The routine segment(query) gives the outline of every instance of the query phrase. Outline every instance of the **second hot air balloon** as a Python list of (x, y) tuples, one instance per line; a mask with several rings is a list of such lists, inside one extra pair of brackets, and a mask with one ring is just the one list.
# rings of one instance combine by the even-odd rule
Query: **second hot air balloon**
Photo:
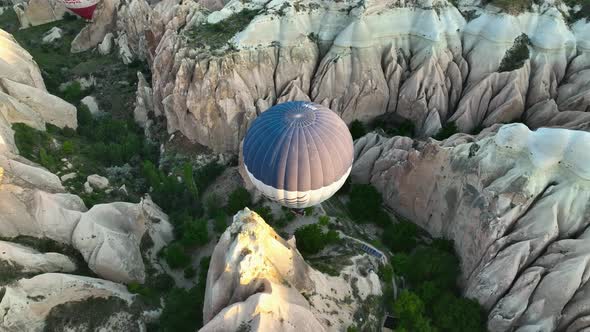
[(300, 209), (318, 204), (330, 197), (342, 187), (351, 170), (353, 159), (353, 140), (346, 125), (337, 114), (326, 107), (315, 103), (295, 101), (276, 105), (263, 113), (253, 122), (244, 139), (243, 148), (243, 160), (248, 176), (257, 188), (267, 197), (291, 208)]
[(95, 10), (99, 0), (61, 0), (66, 8), (81, 17), (88, 20), (92, 19)]

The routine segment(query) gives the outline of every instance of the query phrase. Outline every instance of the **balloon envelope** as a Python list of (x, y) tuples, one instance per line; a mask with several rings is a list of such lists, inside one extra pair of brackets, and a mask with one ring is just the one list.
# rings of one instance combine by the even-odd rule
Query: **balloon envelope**
[(83, 18), (90, 20), (91, 19), (96, 8), (97, 4), (99, 0), (62, 0), (66, 8)]
[(353, 159), (353, 140), (346, 125), (337, 114), (324, 106), (308, 102), (286, 102), (275, 106), (264, 112), (253, 122), (244, 139), (243, 150), (243, 162), (248, 175), (257, 188), (267, 197), (291, 208), (303, 208), (317, 204), (332, 196), (343, 185), (351, 170)]

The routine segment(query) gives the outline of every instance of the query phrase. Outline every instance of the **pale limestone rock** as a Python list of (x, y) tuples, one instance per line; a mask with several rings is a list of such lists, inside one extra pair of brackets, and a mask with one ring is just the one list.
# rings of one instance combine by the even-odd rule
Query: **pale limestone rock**
[(63, 36), (63, 30), (58, 27), (54, 27), (48, 31), (43, 37), (42, 39), (42, 43), (47, 44), (52, 43), (62, 38)]
[[(418, 136), (433, 136), (451, 121), (461, 130), (468, 132), (497, 123), (513, 122), (523, 118), (539, 123), (525, 111), (536, 104), (551, 101), (558, 105), (557, 114), (548, 113), (542, 118), (551, 118), (550, 124), (587, 129), (589, 121), (584, 113), (590, 103), (586, 71), (590, 66), (590, 53), (585, 51), (590, 33), (590, 23), (581, 20), (569, 26), (563, 19), (563, 6), (549, 2), (522, 15), (514, 16), (473, 5), (478, 17), (468, 22), (456, 8), (443, 1), (415, 1), (402, 6), (392, 0), (376, 1), (352, 7), (347, 3), (312, 2), (307, 6), (290, 6), (284, 1), (244, 3), (235, 0), (205, 17), (208, 23), (220, 22), (245, 9), (263, 9), (262, 13), (229, 41), (232, 47), (230, 51), (210, 51), (186, 37), (185, 31), (190, 29), (189, 16), (176, 15), (181, 27), (164, 15), (178, 9), (172, 5), (160, 5), (152, 14), (149, 35), (153, 35), (153, 98), (155, 113), (166, 115), (169, 134), (178, 130), (190, 139), (218, 151), (238, 152), (239, 144), (251, 122), (258, 114), (274, 104), (290, 100), (310, 100), (330, 107), (348, 123), (356, 119), (367, 122), (382, 114), (392, 113), (413, 123)], [(499, 65), (517, 37), (524, 33), (529, 36), (531, 56), (520, 69), (499, 73)], [(578, 114), (560, 114), (574, 111)]]
[(87, 96), (83, 98), (82, 97), (81, 104), (85, 105), (93, 116), (96, 116), (101, 114), (102, 113), (94, 96)]
[(106, 178), (102, 176), (95, 174), (87, 176), (87, 181), (91, 187), (95, 188), (93, 189), (103, 190), (109, 187), (109, 180)]
[(127, 35), (123, 33), (124, 34), (120, 34), (116, 40), (117, 45), (119, 50), (119, 56), (124, 64), (129, 64), (134, 60), (134, 56), (129, 48), (129, 44), (128, 42)]
[[(29, 279), (22, 279), (7, 287), (0, 303), (0, 330), (8, 332), (19, 332), (23, 331), (38, 332), (44, 331), (46, 324), (54, 317), (52, 328), (61, 331), (79, 331), (86, 330), (84, 325), (92, 314), (88, 310), (99, 305), (105, 307), (99, 311), (109, 316), (103, 317), (98, 317), (96, 329), (108, 331), (133, 331), (145, 329), (145, 323), (140, 314), (133, 306), (136, 302), (136, 297), (128, 292), (124, 285), (118, 284), (100, 279), (56, 273), (45, 273)], [(56, 309), (61, 306), (70, 306), (73, 315), (88, 315), (90, 316), (77, 317), (73, 316), (67, 319), (55, 315), (52, 309)]]
[(2, 49), (2, 53), (0, 53), (0, 78), (5, 78), (13, 81), (32, 86), (45, 91), (45, 87), (41, 73), (36, 63), (28, 52), (20, 46), (10, 34), (0, 29), (0, 48)]
[(84, 184), (84, 190), (87, 194), (91, 194), (94, 190), (93, 188), (87, 180)]
[(98, 50), (101, 55), (106, 55), (110, 54), (113, 46), (114, 35), (110, 32), (104, 36), (103, 40), (98, 46)]
[(452, 239), (461, 261), (462, 273), (460, 281), (466, 296), (477, 300), (490, 311), (488, 326), (489, 331), (533, 330), (537, 331), (576, 330), (586, 323), (578, 318), (590, 315), (587, 304), (590, 300), (585, 289), (586, 271), (590, 257), (586, 243), (590, 192), (590, 134), (582, 131), (542, 128), (533, 132), (520, 123), (491, 128), (476, 137), (459, 134), (442, 143), (435, 141), (414, 141), (403, 137), (385, 138), (371, 133), (355, 142), (355, 162), (352, 173), (353, 181), (372, 183), (383, 195), (387, 204), (398, 213), (422, 226), (434, 236)]
[[(234, 216), (234, 221), (222, 235), (212, 255), (207, 280), (204, 309), (204, 318), (205, 326), (199, 331), (229, 331), (237, 329), (244, 324), (257, 331), (314, 331), (343, 330), (352, 324), (354, 314), (360, 302), (369, 295), (381, 295), (380, 281), (373, 272), (369, 272), (365, 278), (361, 274), (361, 262), (367, 262), (367, 257), (362, 255), (351, 258), (352, 265), (346, 266), (338, 277), (328, 276), (314, 270), (307, 265), (295, 247), (294, 239), (287, 241), (283, 239), (255, 213), (246, 208)], [(337, 315), (331, 314), (330, 308), (339, 308)], [(358, 298), (354, 297), (353, 287), (358, 287)], [(353, 299), (352, 303), (343, 305), (345, 298)], [(358, 280), (355, 285), (350, 285), (353, 280)], [(302, 293), (308, 294), (305, 298)]]
[(27, 0), (14, 5), (14, 9), (20, 22), (22, 28), (40, 25), (48, 23), (62, 19), (67, 10), (61, 1), (57, 0)]
[(65, 182), (72, 179), (76, 178), (78, 176), (76, 172), (73, 172), (65, 174), (60, 177), (61, 182)]
[(136, 102), (134, 110), (134, 119), (137, 124), (144, 128), (146, 127), (149, 119), (148, 114), (154, 111), (154, 108), (152, 98), (152, 90), (149, 84), (141, 72), (138, 72), (137, 75), (138, 79), (138, 83), (136, 97)]
[(119, 4), (119, 0), (104, 0), (99, 2), (93, 16), (93, 19), (91, 23), (84, 27), (72, 42), (70, 51), (73, 53), (83, 52), (93, 48), (103, 41), (106, 35), (114, 30), (116, 22), (116, 11)]
[(75, 263), (67, 256), (57, 253), (41, 253), (31, 248), (14, 243), (4, 241), (0, 241), (0, 261), (1, 261), (15, 269), (20, 273), (34, 273), (57, 272), (73, 272), (77, 269)]
[(59, 127), (69, 127), (73, 129), (77, 128), (76, 108), (72, 105), (42, 90), (4, 78), (0, 78), (0, 91), (14, 98), (30, 108), (31, 111), (37, 113), (45, 122), (50, 123)]

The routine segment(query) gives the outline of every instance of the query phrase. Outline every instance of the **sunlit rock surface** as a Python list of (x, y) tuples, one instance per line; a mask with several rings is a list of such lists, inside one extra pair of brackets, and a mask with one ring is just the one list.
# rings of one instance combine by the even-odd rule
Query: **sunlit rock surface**
[(590, 212), (590, 133), (572, 130), (544, 128), (532, 132), (524, 124), (511, 124), (483, 132), (477, 137), (456, 135), (441, 143), (433, 140), (417, 141), (401, 137), (385, 138), (375, 134), (369, 134), (356, 141), (353, 179), (359, 182), (370, 182), (382, 192), (386, 203), (395, 210), (435, 235), (453, 239), (462, 264), (461, 284), (467, 296), (477, 300), (490, 310), (488, 328), (492, 331), (510, 331), (516, 328), (538, 331), (568, 330), (577, 331), (587, 327), (589, 295), (586, 290), (588, 262), (590, 258), (586, 239)]
[[(230, 331), (246, 328), (256, 331), (329, 331), (346, 329), (352, 322), (352, 317), (363, 299), (370, 295), (381, 295), (381, 285), (374, 271), (363, 277), (355, 271), (356, 265), (351, 265), (337, 277), (327, 276), (311, 268), (304, 260), (296, 248), (293, 240), (286, 241), (282, 238), (255, 213), (245, 209), (234, 216), (234, 221), (222, 235), (212, 255), (208, 273), (204, 309), (204, 318), (205, 326), (199, 331)], [(362, 289), (362, 294), (354, 295), (351, 283), (347, 280), (356, 280), (357, 289)], [(352, 301), (343, 301), (348, 296)], [(348, 278), (344, 278), (343, 274), (348, 274)], [(339, 308), (333, 314), (333, 308)]]

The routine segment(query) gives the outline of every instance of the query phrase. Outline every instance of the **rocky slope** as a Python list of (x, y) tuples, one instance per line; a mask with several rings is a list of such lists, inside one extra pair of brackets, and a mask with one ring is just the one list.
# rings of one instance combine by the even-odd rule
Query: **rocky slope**
[[(66, 192), (58, 176), (18, 155), (11, 124), (24, 123), (44, 131), (46, 123), (62, 127), (77, 128), (76, 108), (46, 91), (39, 69), (29, 54), (17, 44), (10, 35), (0, 30), (0, 152), (0, 237), (5, 241), (0, 241), (0, 284), (5, 285), (0, 292), (0, 331), (84, 330), (124, 330), (140, 331), (145, 329), (145, 318), (141, 316), (141, 305), (135, 305), (137, 299), (122, 285), (111, 282), (143, 282), (146, 277), (146, 263), (157, 268), (157, 252), (173, 238), (171, 226), (166, 215), (148, 198), (137, 204), (118, 202), (93, 206), (88, 210), (81, 198)], [(79, 252), (83, 260), (79, 262), (64, 254), (38, 251), (18, 243), (30, 238), (37, 239), (26, 243), (38, 244), (49, 241)], [(110, 281), (79, 276), (47, 273), (54, 272), (75, 273), (85, 269), (84, 264), (97, 275)], [(72, 312), (88, 313), (72, 320)]]
[(373, 133), (358, 140), (355, 146), (356, 161), (352, 173), (355, 181), (375, 184), (391, 208), (417, 223), (434, 235), (453, 239), (462, 263), (462, 285), (466, 296), (476, 299), (490, 311), (488, 325), (490, 331), (532, 330), (537, 331), (578, 331), (588, 327), (588, 300), (587, 285), (588, 253), (587, 249), (590, 171), (588, 165), (590, 146), (590, 133), (564, 129), (543, 128), (533, 132), (521, 123), (488, 129), (476, 137), (459, 134), (442, 143), (434, 140), (418, 141), (403, 137), (386, 138)]
[[(253, 118), (271, 105), (286, 100), (312, 100), (330, 107), (349, 123), (355, 119), (367, 122), (387, 112), (413, 123), (419, 136), (432, 136), (451, 121), (462, 131), (470, 132), (480, 127), (520, 120), (535, 128), (544, 125), (587, 128), (586, 111), (589, 104), (587, 74), (590, 61), (587, 42), (590, 38), (590, 24), (584, 18), (571, 23), (576, 12), (560, 2), (538, 2), (521, 13), (511, 14), (491, 4), (463, 1), (457, 7), (446, 1), (419, 0), (415, 1), (384, 0), (367, 2), (349, 1), (230, 1), (220, 9), (218, 3), (165, 0), (151, 7), (145, 0), (122, 1), (115, 29), (135, 56), (150, 60), (153, 73), (153, 113), (166, 116), (168, 132), (180, 131), (190, 139), (219, 151), (237, 151), (241, 139)], [(93, 29), (100, 30), (100, 23), (95, 23)]]
[(328, 276), (309, 267), (296, 249), (294, 237), (288, 241), (282, 238), (255, 213), (245, 209), (234, 216), (234, 220), (221, 237), (213, 253), (208, 273), (204, 309), (204, 318), (205, 326), (199, 331), (233, 331), (237, 330), (268, 331), (344, 331), (352, 322), (353, 316), (363, 301), (370, 295), (381, 296), (381, 284), (375, 272), (367, 272), (364, 277), (359, 271), (362, 267), (361, 261), (368, 257), (356, 260), (337, 277)]

